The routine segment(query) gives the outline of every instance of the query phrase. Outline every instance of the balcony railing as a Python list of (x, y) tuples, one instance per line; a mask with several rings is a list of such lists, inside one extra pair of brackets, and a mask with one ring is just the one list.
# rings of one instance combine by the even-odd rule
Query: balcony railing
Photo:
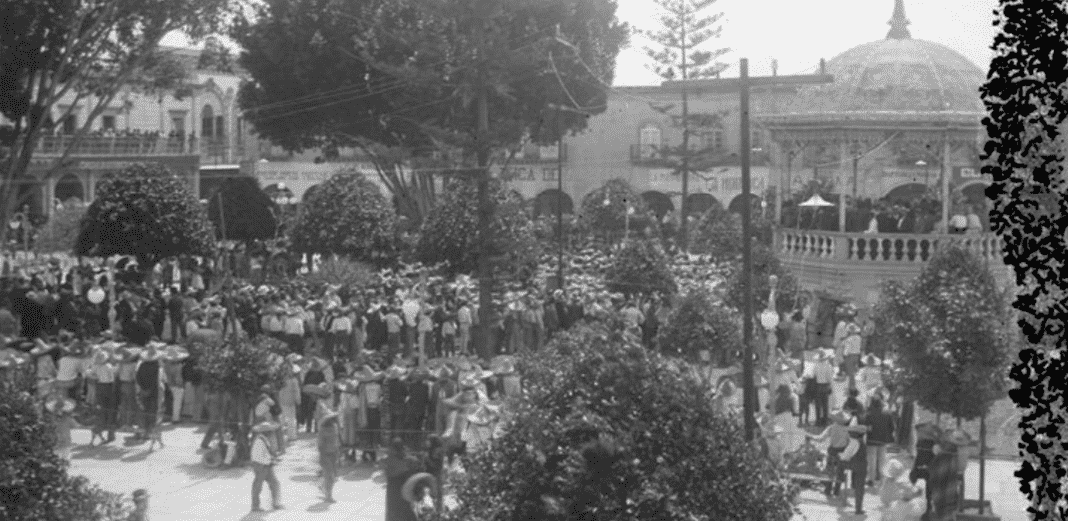
[(1014, 280), (1011, 269), (1003, 263), (1001, 238), (993, 233), (968, 235), (922, 234), (870, 234), (781, 229), (775, 232), (775, 245), (781, 262), (797, 276), (802, 285), (836, 293), (845, 298), (877, 294), (883, 282), (891, 280), (905, 282), (915, 279), (934, 256), (951, 245), (959, 245), (970, 251), (987, 265), (999, 284), (1012, 285)]
[(874, 234), (829, 232), (798, 230), (778, 230), (776, 240), (779, 252), (785, 258), (804, 260), (823, 260), (855, 263), (921, 265), (929, 261), (938, 251), (951, 245), (962, 246), (985, 261), (1002, 263), (1002, 245), (1000, 237), (992, 233), (966, 235), (926, 234), (922, 235), (904, 234)]
[(42, 137), (35, 153), (39, 155), (62, 155), (69, 147), (71, 155), (91, 156), (152, 155), (170, 155), (199, 154), (204, 164), (211, 164), (225, 162), (239, 162), (244, 156), (244, 146), (240, 142), (232, 145), (227, 138), (166, 137), (148, 134), (144, 135), (98, 136), (84, 136), (75, 143), (72, 135), (51, 135)]

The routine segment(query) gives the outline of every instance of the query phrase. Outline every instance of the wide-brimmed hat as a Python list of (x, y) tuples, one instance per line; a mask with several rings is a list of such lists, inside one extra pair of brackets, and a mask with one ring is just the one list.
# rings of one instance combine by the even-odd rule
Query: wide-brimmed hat
[(338, 411), (327, 408), (325, 408), (323, 413), (319, 416), (319, 420), (320, 424), (330, 419), (338, 419), (340, 415)]
[(394, 364), (386, 370), (384, 374), (384, 378), (388, 380), (393, 379), (403, 378), (408, 372), (406, 368), (396, 364)]
[(869, 426), (857, 424), (859, 425), (852, 425), (847, 428), (849, 433), (865, 434), (869, 431)]
[(515, 361), (514, 357), (508, 356), (498, 356), (493, 359), (490, 366), (493, 373), (497, 375), (508, 375), (516, 373), (515, 365)]
[(168, 345), (163, 351), (161, 357), (168, 362), (180, 362), (189, 358), (190, 354), (186, 348), (176, 345)]
[(465, 373), (459, 377), (458, 381), (460, 388), (465, 390), (472, 389), (476, 389), (479, 385), (481, 383), (479, 378), (473, 373)]
[(374, 371), (369, 365), (363, 365), (360, 369), (353, 374), (352, 377), (359, 382), (366, 382), (377, 381), (383, 379), (383, 373)]
[(874, 367), (881, 365), (881, 360), (873, 354), (868, 353), (862, 360), (865, 366)]
[(941, 437), (940, 442), (941, 443), (953, 445), (959, 447), (966, 447), (972, 445), (975, 441), (964, 431), (957, 428), (946, 433)]
[(22, 365), (30, 361), (30, 356), (26, 353), (12, 349), (5, 349), (0, 352), (0, 369), (4, 369)]
[(882, 473), (884, 477), (892, 481), (896, 480), (902, 476), (906, 469), (903, 463), (897, 459), (891, 459), (884, 467)]
[(257, 433), (265, 433), (274, 431), (278, 426), (273, 422), (268, 421), (264, 421), (255, 425), (251, 428), (252, 432)]
[(53, 343), (49, 343), (42, 340), (38, 340), (35, 344), (35, 346), (30, 350), (29, 354), (33, 356), (40, 356), (51, 353), (59, 349), (59, 346)]
[(938, 426), (930, 422), (920, 422), (915, 425), (914, 428), (918, 436), (924, 436), (934, 438), (940, 436), (941, 430)]
[(303, 356), (297, 353), (291, 353), (285, 356), (286, 361), (294, 364), (302, 362), (304, 358)]
[(306, 394), (323, 398), (331, 397), (332, 391), (331, 389), (325, 382), (321, 384), (308, 384), (303, 386), (302, 391)]
[(848, 422), (850, 419), (849, 415), (843, 410), (836, 410), (830, 414), (830, 419), (835, 422)]
[(65, 397), (52, 397), (46, 401), (44, 406), (47, 411), (54, 413), (70, 413), (75, 409), (76, 405), (74, 401)]
[(410, 503), (419, 501), (415, 496), (415, 488), (423, 486), (432, 496), (437, 489), (437, 479), (431, 474), (423, 472), (415, 474), (408, 478), (402, 487), (402, 496), (404, 500)]
[(846, 316), (853, 316), (857, 315), (858, 311), (856, 307), (853, 303), (846, 303), (841, 306), (841, 313)]

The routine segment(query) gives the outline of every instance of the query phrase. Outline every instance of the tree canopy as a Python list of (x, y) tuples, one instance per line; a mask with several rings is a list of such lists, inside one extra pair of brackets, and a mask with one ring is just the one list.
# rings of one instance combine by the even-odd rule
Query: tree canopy
[(629, 223), (629, 232), (631, 237), (659, 237), (659, 226), (649, 209), (645, 201), (628, 182), (622, 179), (609, 179), (604, 185), (588, 194), (582, 202), (581, 216), (584, 226), (596, 236), (613, 243), (625, 235)]
[[(0, 98), (0, 148), (6, 148), (0, 155), (0, 222), (7, 222), (14, 209), (21, 208), (30, 192), (20, 189), (46, 173), (30, 171), (31, 160), (41, 138), (54, 125), (79, 109), (77, 141), (121, 91), (135, 90), (152, 92), (170, 89), (180, 83), (187, 73), (175, 56), (160, 50), (159, 43), (169, 32), (180, 31), (194, 38), (200, 38), (220, 28), (233, 0), (7, 0), (4, 4), (5, 31), (0, 36)], [(0, 229), (0, 241), (6, 237), (7, 229)]]
[(83, 477), (69, 475), (69, 463), (55, 452), (55, 427), (52, 419), (41, 415), (39, 405), (31, 394), (5, 380), (0, 383), (0, 436), (4, 441), (0, 446), (0, 498), (0, 519), (20, 520), (65, 521), (75, 519), (89, 521), (112, 521), (129, 518), (132, 508), (131, 503), (118, 495), (106, 492)]
[(470, 521), (512, 519), (619, 521), (637, 519), (684, 521), (697, 519), (786, 521), (793, 515), (793, 487), (755, 447), (747, 443), (737, 418), (723, 416), (715, 410), (700, 379), (669, 360), (647, 350), (620, 324), (582, 325), (556, 336), (544, 350), (523, 356), (519, 365), (524, 378), (524, 396), (516, 404), (515, 415), (489, 449), (465, 456), (465, 473), (453, 483), (459, 507), (444, 514), (443, 519)]
[(625, 243), (615, 252), (605, 273), (607, 289), (629, 296), (650, 296), (654, 294), (669, 295), (675, 293), (677, 286), (673, 275), (668, 266), (669, 260), (661, 247), (656, 242), (649, 240), (632, 240)]
[[(470, 179), (459, 178), (450, 181), (423, 225), (415, 249), (416, 259), (427, 265), (444, 263), (452, 273), (471, 273), (476, 269), (479, 252), (477, 246), (481, 241), (478, 228), (477, 184)], [(497, 183), (493, 188), (496, 206), (492, 231), (493, 240), (488, 252), (490, 256), (496, 259), (495, 266), (502, 274), (527, 280), (534, 275), (534, 270), (540, 257), (540, 246), (535, 235), (535, 226), (518, 195)]]
[(392, 206), (383, 194), (379, 186), (356, 170), (336, 174), (312, 192), (307, 195), (291, 232), (292, 243), (295, 250), (301, 252), (337, 254), (376, 265), (383, 265), (395, 259), (398, 253), (398, 243), (396, 235), (396, 216)]
[(709, 350), (712, 360), (722, 365), (728, 365), (730, 358), (742, 349), (741, 320), (737, 312), (726, 306), (708, 288), (694, 288), (682, 297), (674, 308), (666, 324), (661, 325), (658, 340), (662, 353), (685, 358), (692, 362), (700, 362), (700, 351)]
[(150, 269), (163, 259), (180, 255), (210, 255), (214, 250), (214, 233), (204, 207), (192, 193), (187, 180), (180, 179), (158, 164), (136, 164), (118, 173), (108, 176), (98, 183), (96, 197), (83, 218), (75, 250), (75, 255), (105, 257), (116, 255), (128, 255), (136, 258), (142, 269)]
[(883, 331), (898, 357), (901, 370), (898, 385), (908, 397), (929, 410), (967, 420), (976, 419), (986, 412), (994, 401), (1005, 396), (1007, 388), (1006, 374), (1014, 349), (1009, 321), (1010, 314), (1006, 293), (997, 286), (993, 274), (977, 257), (958, 245), (940, 252), (928, 264), (917, 278), (906, 286), (892, 281), (885, 286), (882, 299), (874, 315), (877, 329)]
[[(414, 0), (271, 0), (261, 3), (253, 20), (237, 24), (232, 34), (245, 50), (238, 60), (254, 79), (243, 87), (238, 99), (260, 135), (289, 150), (322, 147), (328, 154), (344, 146), (362, 147), (374, 163), (380, 178), (397, 199), (400, 213), (418, 226), (434, 204), (434, 172), (443, 174), (460, 163), (470, 168), (477, 144), (487, 151), (511, 149), (526, 137), (545, 142), (554, 141), (559, 134), (584, 130), (587, 118), (568, 111), (548, 125), (549, 104), (581, 105), (582, 111), (596, 115), (606, 109), (606, 86), (612, 82), (615, 58), (628, 36), (627, 26), (616, 21), (614, 0), (553, 0), (542, 2), (515, 0), (422, 2)], [(476, 139), (474, 96), (482, 84), (488, 94), (489, 138)], [(456, 150), (464, 153), (434, 160), (435, 153)], [(558, 26), (562, 42), (554, 39)]]

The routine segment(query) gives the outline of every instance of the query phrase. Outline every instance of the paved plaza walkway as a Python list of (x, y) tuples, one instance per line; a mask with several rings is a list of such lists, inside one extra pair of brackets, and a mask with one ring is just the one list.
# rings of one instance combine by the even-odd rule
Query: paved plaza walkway
[[(126, 446), (121, 439), (104, 447), (88, 448), (89, 431), (79, 429), (74, 432), (75, 449), (72, 458), (72, 473), (86, 476), (107, 490), (127, 494), (140, 487), (150, 492), (150, 520), (155, 521), (244, 521), (249, 520), (380, 521), (384, 520), (384, 479), (380, 471), (367, 464), (345, 466), (335, 490), (336, 504), (322, 503), (317, 474), (318, 466), (314, 438), (306, 434), (291, 446), (277, 468), (285, 510), (249, 513), (252, 472), (248, 468), (221, 470), (206, 469), (200, 462), (199, 444), (203, 430), (189, 426), (163, 428), (164, 447), (148, 454), (146, 445)], [(988, 461), (986, 471), (986, 495), (1003, 521), (1027, 521), (1027, 503), (1013, 475), (1019, 464), (1007, 461)], [(881, 503), (876, 492), (865, 496), (866, 517), (854, 516), (852, 506), (846, 509), (830, 504), (820, 491), (806, 490), (801, 493), (801, 515), (795, 516), (796, 521), (866, 520), (881, 521)], [(978, 498), (978, 461), (972, 461), (967, 472), (967, 498)], [(265, 508), (271, 504), (266, 485), (261, 498)]]

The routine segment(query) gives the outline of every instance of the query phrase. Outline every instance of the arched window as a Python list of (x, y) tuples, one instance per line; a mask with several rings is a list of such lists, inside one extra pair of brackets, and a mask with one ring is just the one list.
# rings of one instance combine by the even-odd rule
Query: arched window
[(662, 131), (658, 126), (651, 124), (647, 124), (642, 126), (640, 130), (639, 141), (641, 152), (641, 158), (644, 159), (659, 157), (660, 153), (659, 151), (662, 144)]
[(215, 136), (215, 119), (213, 109), (210, 105), (205, 105), (202, 110), (201, 116), (202, 118), (202, 125), (201, 138), (211, 138)]

